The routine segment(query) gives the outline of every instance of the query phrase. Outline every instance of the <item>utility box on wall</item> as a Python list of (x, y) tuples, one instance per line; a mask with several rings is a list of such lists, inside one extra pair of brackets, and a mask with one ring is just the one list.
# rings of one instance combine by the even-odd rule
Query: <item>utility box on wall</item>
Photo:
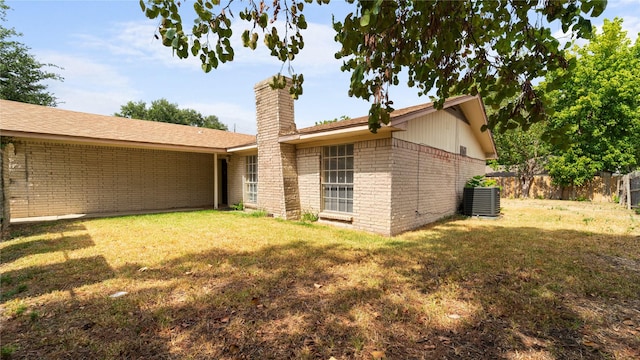
[(495, 217), (500, 215), (500, 188), (496, 187), (476, 187), (474, 188), (464, 188), (463, 197), (463, 214), (469, 216), (491, 216)]

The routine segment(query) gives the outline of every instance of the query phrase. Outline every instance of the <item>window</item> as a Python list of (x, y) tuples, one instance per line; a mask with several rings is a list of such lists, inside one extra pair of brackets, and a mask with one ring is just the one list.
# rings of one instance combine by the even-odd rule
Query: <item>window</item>
[(347, 145), (327, 146), (323, 148), (322, 167), (323, 170), (322, 183), (324, 210), (331, 211), (346, 212), (350, 213), (353, 212), (353, 189), (354, 167), (354, 147), (352, 143)]
[(258, 172), (257, 155), (251, 156), (246, 156), (246, 164), (245, 187), (245, 201), (249, 203), (257, 203), (258, 179)]

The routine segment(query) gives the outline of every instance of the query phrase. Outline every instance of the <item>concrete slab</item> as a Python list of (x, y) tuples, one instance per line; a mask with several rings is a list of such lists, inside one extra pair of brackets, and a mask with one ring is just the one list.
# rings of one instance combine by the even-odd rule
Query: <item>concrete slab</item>
[(85, 218), (98, 218), (111, 217), (135, 215), (155, 214), (177, 212), (184, 212), (206, 210), (213, 210), (213, 208), (181, 208), (177, 209), (155, 210), (134, 211), (118, 212), (100, 213), (78, 214), (71, 214), (52, 216), (29, 217), (21, 218), (12, 218), (10, 221), (11, 224), (19, 224), (30, 223), (47, 222), (61, 220), (65, 220)]

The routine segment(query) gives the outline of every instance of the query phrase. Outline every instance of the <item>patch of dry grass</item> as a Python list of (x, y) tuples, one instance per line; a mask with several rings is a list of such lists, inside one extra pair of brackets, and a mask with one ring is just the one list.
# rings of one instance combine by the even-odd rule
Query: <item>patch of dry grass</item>
[[(504, 216), (497, 221), (458, 217), (392, 238), (315, 225), (244, 216), (236, 213), (209, 211), (110, 218), (15, 227), (12, 238), (0, 244), (2, 356), (16, 358), (253, 358), (391, 359), (422, 358), (587, 359), (640, 357), (640, 216), (613, 205), (556, 201), (502, 200)], [(118, 291), (128, 292), (123, 297), (109, 297)]]

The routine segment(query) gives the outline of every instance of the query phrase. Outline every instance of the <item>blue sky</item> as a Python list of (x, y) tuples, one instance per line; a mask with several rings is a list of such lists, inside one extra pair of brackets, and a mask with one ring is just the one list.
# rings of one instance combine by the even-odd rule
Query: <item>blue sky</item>
[[(203, 73), (197, 59), (180, 60), (172, 56), (171, 50), (162, 46), (154, 37), (157, 21), (147, 19), (141, 11), (137, 1), (24, 1), (7, 0), (5, 4), (12, 8), (8, 12), (5, 27), (13, 27), (24, 35), (18, 40), (28, 46), (40, 62), (56, 64), (65, 69), (56, 71), (65, 78), (64, 82), (51, 82), (49, 89), (60, 101), (59, 108), (105, 115), (111, 115), (120, 110), (120, 106), (130, 101), (152, 101), (163, 97), (183, 108), (192, 108), (206, 115), (216, 115), (233, 131), (255, 134), (255, 108), (253, 85), (281, 70), (281, 64), (260, 47), (255, 51), (244, 49), (238, 44), (242, 28), (236, 27), (236, 59), (231, 63), (223, 64), (208, 74)], [(369, 103), (348, 96), (349, 74), (340, 72), (341, 61), (334, 58), (334, 53), (340, 48), (333, 40), (334, 33), (331, 27), (332, 12), (340, 21), (354, 6), (335, 0), (330, 5), (307, 7), (305, 13), (310, 27), (304, 32), (305, 48), (293, 64), (296, 71), (305, 75), (304, 93), (295, 104), (296, 121), (299, 128), (313, 125), (317, 121), (345, 116), (355, 117), (368, 114)], [(635, 39), (640, 31), (640, 0), (610, 0), (604, 14), (592, 22), (599, 27), (605, 18), (622, 17), (631, 38)], [(426, 97), (418, 98), (416, 90), (401, 86), (392, 90), (391, 95), (397, 108), (428, 102)], [(553, 28), (557, 35), (561, 37), (561, 30)], [(189, 7), (192, 1), (187, 0), (185, 5)]]

